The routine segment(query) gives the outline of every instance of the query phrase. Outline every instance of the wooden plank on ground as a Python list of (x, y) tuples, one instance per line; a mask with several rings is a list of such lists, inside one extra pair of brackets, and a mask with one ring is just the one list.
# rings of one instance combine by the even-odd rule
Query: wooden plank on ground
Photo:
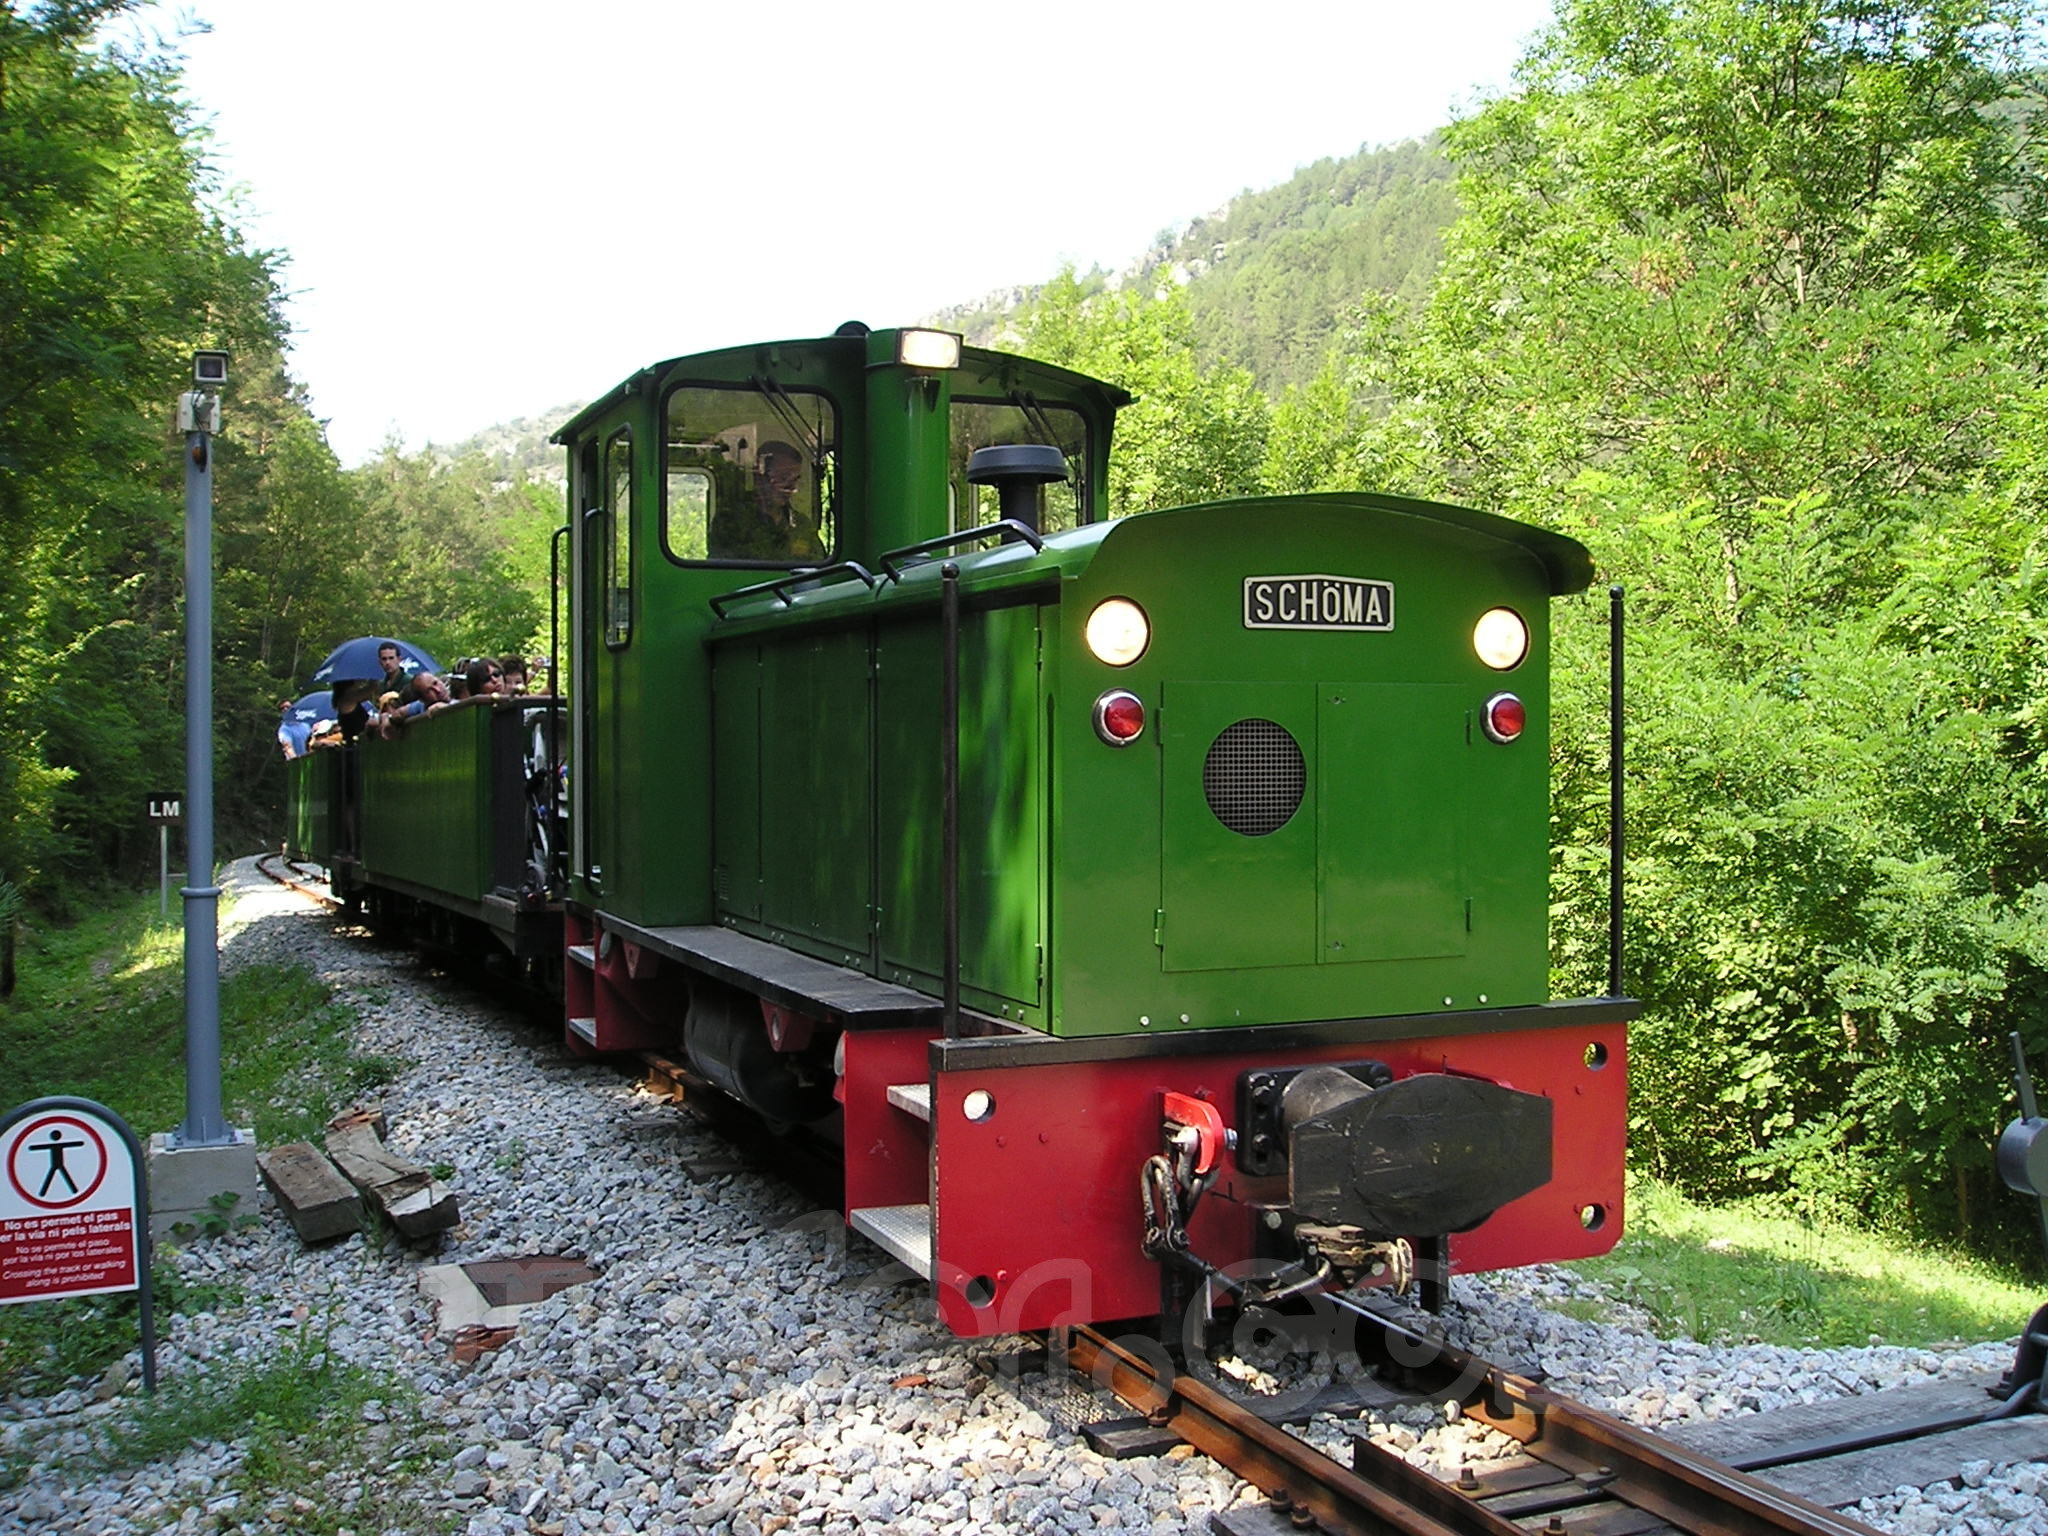
[(1663, 1432), (1667, 1438), (1721, 1461), (1734, 1462), (1774, 1448), (1830, 1436), (1844, 1436), (1863, 1431), (1951, 1415), (1982, 1415), (1998, 1406), (1986, 1389), (1997, 1373), (1984, 1373), (1920, 1383), (1887, 1391), (1858, 1394), (1673, 1427)]
[[(1757, 1479), (1821, 1504), (1837, 1508), (1908, 1485), (1920, 1488), (1956, 1477), (1965, 1461), (2048, 1460), (2048, 1416), (2022, 1413), (2013, 1417), (1820, 1459), (1758, 1469)], [(1985, 1391), (1995, 1372), (1800, 1405), (1673, 1429), (1668, 1437), (1716, 1459), (1736, 1463), (1769, 1450), (1811, 1440), (1956, 1415), (1977, 1415), (2000, 1406)]]
[(304, 1244), (315, 1244), (360, 1231), (364, 1215), (361, 1195), (326, 1156), (308, 1142), (294, 1142), (257, 1154), (257, 1169), (264, 1184)]
[(344, 1123), (326, 1134), (327, 1152), (344, 1175), (375, 1203), (401, 1234), (409, 1238), (423, 1238), (453, 1227), (459, 1219), (455, 1193), (429, 1172), (387, 1148), (368, 1123)]
[(2048, 1460), (2048, 1417), (2022, 1413), (2014, 1417), (1913, 1441), (1883, 1446), (1817, 1461), (1768, 1469), (1754, 1474), (1761, 1480), (1818, 1503), (1838, 1508), (1906, 1486), (1921, 1487), (1956, 1478), (1965, 1462), (1989, 1460), (1993, 1463)]

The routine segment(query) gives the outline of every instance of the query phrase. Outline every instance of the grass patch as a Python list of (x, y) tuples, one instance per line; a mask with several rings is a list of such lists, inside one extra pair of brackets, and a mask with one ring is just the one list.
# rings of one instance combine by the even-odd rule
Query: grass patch
[[(138, 1293), (131, 1292), (13, 1305), (0, 1314), (0, 1389), (8, 1393), (49, 1394), (105, 1372), (112, 1363), (140, 1345)], [(158, 1318), (171, 1313), (195, 1315), (240, 1304), (244, 1296), (238, 1288), (227, 1284), (198, 1285), (186, 1281), (173, 1266), (159, 1260), (151, 1266), (154, 1301)]]
[[(375, 1529), (452, 1530), (452, 1516), (435, 1513), (420, 1475), (447, 1455), (446, 1438), (423, 1420), (412, 1393), (334, 1355), (323, 1330), (305, 1323), (275, 1356), (260, 1362), (231, 1362), (202, 1375), (170, 1380), (153, 1398), (131, 1399), (93, 1426), (89, 1449), (44, 1457), (36, 1443), (17, 1448), (0, 1462), (0, 1488), (14, 1488), (31, 1475), (77, 1478), (141, 1468), (201, 1443), (233, 1444), (242, 1454), (224, 1489), (287, 1519), (289, 1528), (306, 1536), (337, 1531), (367, 1522)], [(359, 1497), (340, 1503), (321, 1482), (327, 1472), (361, 1473), (341, 1478)], [(47, 1431), (50, 1441), (76, 1423)]]
[[(26, 937), (16, 994), (0, 1006), (9, 1048), (0, 1062), (0, 1105), (58, 1093), (88, 1097), (118, 1112), (142, 1137), (180, 1124), (185, 1114), (183, 934), (177, 925), (161, 922), (153, 899), (127, 899), (62, 930), (38, 929)], [(254, 1125), (259, 1143), (271, 1145), (314, 1136), (330, 1115), (409, 1065), (401, 1058), (358, 1055), (349, 1047), (355, 1015), (302, 967), (252, 965), (222, 976), (220, 997), (223, 1106), (232, 1125)]]
[[(2017, 1334), (2039, 1302), (2038, 1290), (1976, 1258), (1909, 1247), (1839, 1225), (1819, 1225), (1745, 1206), (1711, 1208), (1695, 1205), (1668, 1187), (1646, 1179), (1630, 1180), (1627, 1234), (1610, 1255), (1567, 1265), (1649, 1313), (1663, 1333), (1685, 1333), (1698, 1340), (1749, 1339), (1782, 1345), (1836, 1347), (1880, 1341), (1905, 1346), (2007, 1339)], [(1580, 1303), (1569, 1309), (1581, 1316), (1599, 1313), (1598, 1304)]]
[[(109, 904), (65, 928), (37, 928), (23, 933), (16, 993), (0, 1003), (7, 1048), (0, 1056), (0, 1109), (44, 1096), (71, 1095), (98, 1101), (122, 1116), (141, 1138), (177, 1127), (185, 1115), (183, 939), (180, 927), (160, 921), (154, 893)], [(406, 1067), (400, 1058), (356, 1054), (351, 1047), (355, 1015), (302, 967), (244, 966), (221, 978), (222, 1104), (230, 1125), (254, 1127), (261, 1146), (317, 1138), (327, 1120)], [(97, 1375), (138, 1341), (133, 1293), (0, 1307), (0, 1392), (55, 1390), (66, 1382)], [(162, 1264), (155, 1271), (159, 1311), (195, 1311), (230, 1303), (222, 1293), (198, 1294)]]

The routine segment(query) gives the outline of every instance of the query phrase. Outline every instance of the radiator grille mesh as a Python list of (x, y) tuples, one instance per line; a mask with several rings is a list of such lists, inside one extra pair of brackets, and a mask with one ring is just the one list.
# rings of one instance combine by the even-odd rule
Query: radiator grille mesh
[(1300, 807), (1306, 788), (1305, 758), (1297, 741), (1284, 727), (1268, 719), (1254, 718), (1237, 721), (1222, 732), (1209, 749), (1203, 768), (1203, 786), (1208, 805), (1224, 827), (1246, 836), (1265, 836), (1285, 825)]

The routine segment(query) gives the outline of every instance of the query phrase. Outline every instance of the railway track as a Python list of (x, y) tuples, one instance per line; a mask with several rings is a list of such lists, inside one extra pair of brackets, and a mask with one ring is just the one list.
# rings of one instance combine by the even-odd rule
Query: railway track
[(259, 871), (274, 882), (296, 891), (319, 903), (332, 909), (338, 909), (341, 905), (330, 892), (324, 878), (315, 884), (296, 866), (279, 853), (259, 855), (255, 862)]
[(1171, 1437), (1187, 1443), (1269, 1494), (1266, 1505), (1218, 1513), (1211, 1524), (1222, 1536), (1271, 1536), (1308, 1530), (1403, 1536), (1871, 1536), (1871, 1528), (1829, 1506), (1889, 1491), (1902, 1480), (1924, 1485), (1954, 1476), (1966, 1459), (2013, 1461), (2048, 1457), (2048, 1419), (2023, 1413), (2027, 1395), (1998, 1404), (1978, 1380), (1868, 1395), (1698, 1426), (1671, 1437), (1623, 1422), (1418, 1332), (1366, 1305), (1340, 1302), (1357, 1320), (1359, 1357), (1412, 1394), (1457, 1404), (1459, 1412), (1520, 1442), (1521, 1455), (1445, 1482), (1358, 1435), (1348, 1467), (1210, 1382), (1174, 1369), (1156, 1344), (1082, 1328), (1052, 1342), (1074, 1374), (1107, 1389), (1145, 1417), (1095, 1429), (1097, 1442), (1155, 1450)]

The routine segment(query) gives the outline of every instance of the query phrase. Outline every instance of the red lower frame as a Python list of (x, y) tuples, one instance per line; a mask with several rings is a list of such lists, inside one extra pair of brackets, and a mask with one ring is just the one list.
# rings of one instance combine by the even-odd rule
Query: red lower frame
[[(851, 1033), (846, 1040), (846, 1139), (848, 1208), (933, 1201), (936, 1211), (935, 1287), (943, 1320), (957, 1335), (977, 1336), (1150, 1315), (1161, 1305), (1160, 1270), (1141, 1250), (1140, 1169), (1162, 1143), (1162, 1095), (1175, 1092), (1209, 1100), (1234, 1124), (1238, 1078), (1249, 1069), (1327, 1061), (1382, 1060), (1399, 1075), (1447, 1069), (1553, 1099), (1553, 1179), (1450, 1241), (1454, 1274), (1596, 1255), (1610, 1250), (1622, 1231), (1627, 1025), (1618, 1023), (1341, 1045), (1276, 1052), (955, 1070), (935, 1076), (931, 1130), (886, 1101), (886, 1085), (927, 1079), (925, 1033), (912, 1030)], [(1221, 1176), (1196, 1213), (1190, 1244), (1204, 1259), (1225, 1268), (1254, 1255), (1252, 1202), (1280, 1200), (1283, 1180), (1249, 1178), (1225, 1155)], [(977, 1091), (993, 1098), (994, 1111), (979, 1122), (967, 1118), (963, 1101)]]

